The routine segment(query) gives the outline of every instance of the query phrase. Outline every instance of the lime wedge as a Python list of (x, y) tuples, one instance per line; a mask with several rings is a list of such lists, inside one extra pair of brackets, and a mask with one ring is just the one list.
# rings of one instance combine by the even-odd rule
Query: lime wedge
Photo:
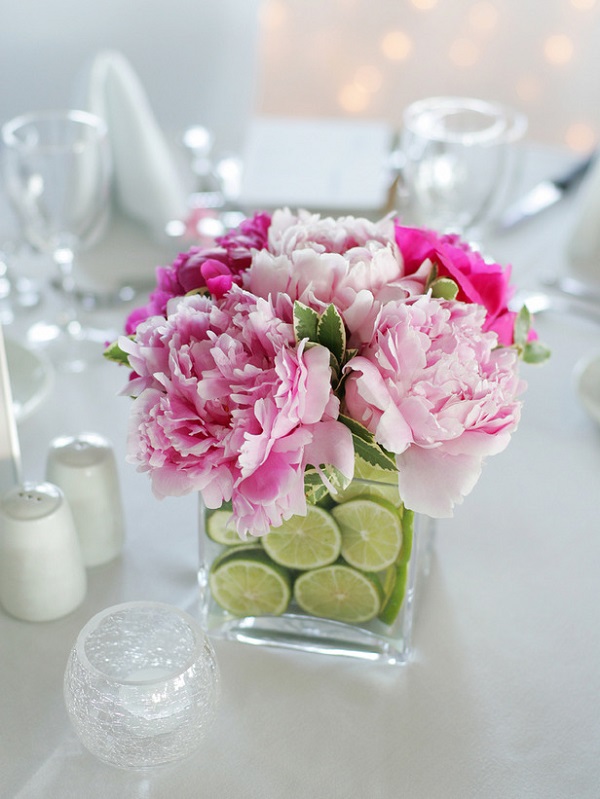
[(308, 507), (306, 516), (294, 516), (262, 537), (262, 542), (265, 550), (276, 563), (290, 568), (303, 570), (317, 568), (334, 562), (339, 557), (342, 539), (338, 526), (332, 517), (326, 510), (314, 505)]
[(395, 563), (400, 553), (402, 544), (402, 529), (400, 517), (396, 508), (385, 500), (367, 499), (361, 498), (337, 505), (330, 511), (340, 527), (342, 535), (341, 555), (348, 563), (358, 569), (369, 571), (381, 571)]
[(334, 564), (306, 572), (297, 578), (294, 587), (294, 597), (299, 606), (309, 614), (349, 623), (362, 623), (374, 618), (381, 611), (382, 597), (381, 584), (375, 575), (360, 572), (344, 564)]
[(228, 546), (236, 545), (244, 543), (240, 538), (234, 525), (231, 521), (231, 510), (217, 509), (207, 514), (206, 521), (206, 532), (209, 538), (217, 543)]
[(214, 564), (209, 577), (210, 589), (215, 600), (222, 608), (236, 616), (279, 615), (286, 610), (291, 598), (291, 578), (289, 572), (278, 564), (274, 564), (259, 545), (249, 547), (236, 547), (223, 555)]
[(400, 506), (401, 500), (398, 488), (398, 477), (396, 472), (385, 470), (374, 466), (356, 456), (355, 463), (354, 479), (347, 488), (331, 496), (339, 503), (345, 502), (357, 498), (380, 498), (386, 500), (396, 506)]
[(391, 591), (385, 602), (381, 611), (377, 617), (384, 623), (390, 625), (396, 620), (405, 597), (408, 573), (408, 568), (407, 564), (403, 564), (395, 568), (395, 582)]

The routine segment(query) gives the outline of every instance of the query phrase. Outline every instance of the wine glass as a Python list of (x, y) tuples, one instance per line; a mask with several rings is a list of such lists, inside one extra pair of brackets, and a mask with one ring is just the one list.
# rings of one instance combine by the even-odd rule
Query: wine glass
[(425, 225), (442, 233), (455, 233), (474, 241), (481, 233), (482, 227), (489, 221), (506, 191), (513, 172), (513, 144), (524, 135), (528, 122), (522, 113), (497, 103), (474, 98), (452, 97), (432, 97), (412, 103), (404, 112), (402, 142), (404, 158), (403, 178), (408, 202), (408, 212), (416, 224)]
[(110, 180), (111, 170), (107, 128), (103, 120), (88, 112), (76, 110), (52, 110), (22, 115), (4, 124), (1, 131), (6, 192), (19, 220), (25, 240), (38, 252), (51, 255), (57, 269), (65, 304), (62, 315), (56, 323), (38, 322), (28, 330), (30, 343), (46, 347), (50, 357), (58, 367), (70, 371), (81, 371), (99, 355), (104, 336), (97, 331), (84, 327), (77, 317), (74, 290), (73, 268), (76, 255), (81, 249), (94, 243), (104, 231), (109, 216)]

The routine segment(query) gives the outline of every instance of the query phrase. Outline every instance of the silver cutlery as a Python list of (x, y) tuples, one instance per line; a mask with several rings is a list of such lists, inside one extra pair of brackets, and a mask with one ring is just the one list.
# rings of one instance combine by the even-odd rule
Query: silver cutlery
[(578, 162), (563, 174), (556, 177), (542, 180), (503, 212), (498, 223), (498, 228), (500, 232), (507, 230), (553, 206), (580, 183), (594, 162), (597, 152), (593, 152)]

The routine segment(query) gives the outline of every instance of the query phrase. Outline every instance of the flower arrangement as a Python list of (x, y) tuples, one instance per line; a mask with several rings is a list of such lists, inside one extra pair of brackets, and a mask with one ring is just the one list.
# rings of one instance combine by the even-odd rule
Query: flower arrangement
[(281, 210), (253, 215), (209, 248), (193, 247), (157, 273), (157, 285), (146, 305), (128, 316), (125, 335), (107, 350), (107, 358), (128, 364), (132, 372), (125, 392), (133, 397), (127, 459), (149, 474), (157, 497), (199, 491), (208, 509), (230, 502), (238, 535), (262, 536), (294, 515), (301, 515), (326, 492), (342, 491), (353, 478), (356, 459), (396, 475), (404, 507), (437, 518), (448, 516), (477, 483), (485, 457), (503, 451), (518, 424), (524, 383), (519, 376), (518, 361), (540, 362), (548, 356), (533, 330), (528, 311), (509, 311), (510, 270), (488, 262), (457, 237), (403, 226), (391, 216), (377, 222), (351, 217), (332, 219), (302, 211)]

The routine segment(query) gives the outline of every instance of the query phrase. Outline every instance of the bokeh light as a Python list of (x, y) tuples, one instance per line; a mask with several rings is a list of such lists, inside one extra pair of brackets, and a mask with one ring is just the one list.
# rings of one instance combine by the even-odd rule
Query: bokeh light
[(451, 43), (449, 51), (449, 57), (452, 63), (457, 66), (463, 68), (467, 68), (473, 66), (480, 59), (480, 49), (476, 43), (467, 38), (458, 38)]
[(438, 5), (438, 0), (411, 0), (411, 4), (417, 9), (421, 11), (428, 11), (433, 9)]
[(560, 66), (569, 62), (573, 56), (574, 46), (570, 37), (564, 34), (555, 34), (547, 37), (544, 43), (544, 54), (547, 61), (552, 64)]
[(565, 142), (569, 148), (579, 152), (587, 152), (593, 149), (596, 144), (596, 137), (592, 126), (585, 122), (573, 122), (567, 128), (565, 134)]
[(270, 0), (270, 2), (261, 5), (260, 9), (261, 19), (261, 24), (265, 30), (274, 31), (282, 27), (286, 20), (287, 13), (283, 0)]
[(381, 41), (381, 49), (385, 57), (394, 61), (399, 61), (407, 59), (411, 53), (413, 48), (413, 44), (411, 39), (403, 30), (394, 30), (385, 34)]
[(497, 26), (499, 15), (498, 9), (494, 3), (487, 0), (482, 0), (473, 4), (468, 13), (467, 18), (470, 25), (474, 31), (481, 33), (489, 33)]
[(337, 97), (339, 106), (345, 111), (351, 113), (359, 113), (365, 110), (369, 104), (371, 96), (369, 92), (359, 85), (355, 83), (344, 85), (339, 91)]
[(597, 4), (597, 0), (570, 0), (570, 4), (575, 8), (579, 10), (590, 10), (594, 8)]

